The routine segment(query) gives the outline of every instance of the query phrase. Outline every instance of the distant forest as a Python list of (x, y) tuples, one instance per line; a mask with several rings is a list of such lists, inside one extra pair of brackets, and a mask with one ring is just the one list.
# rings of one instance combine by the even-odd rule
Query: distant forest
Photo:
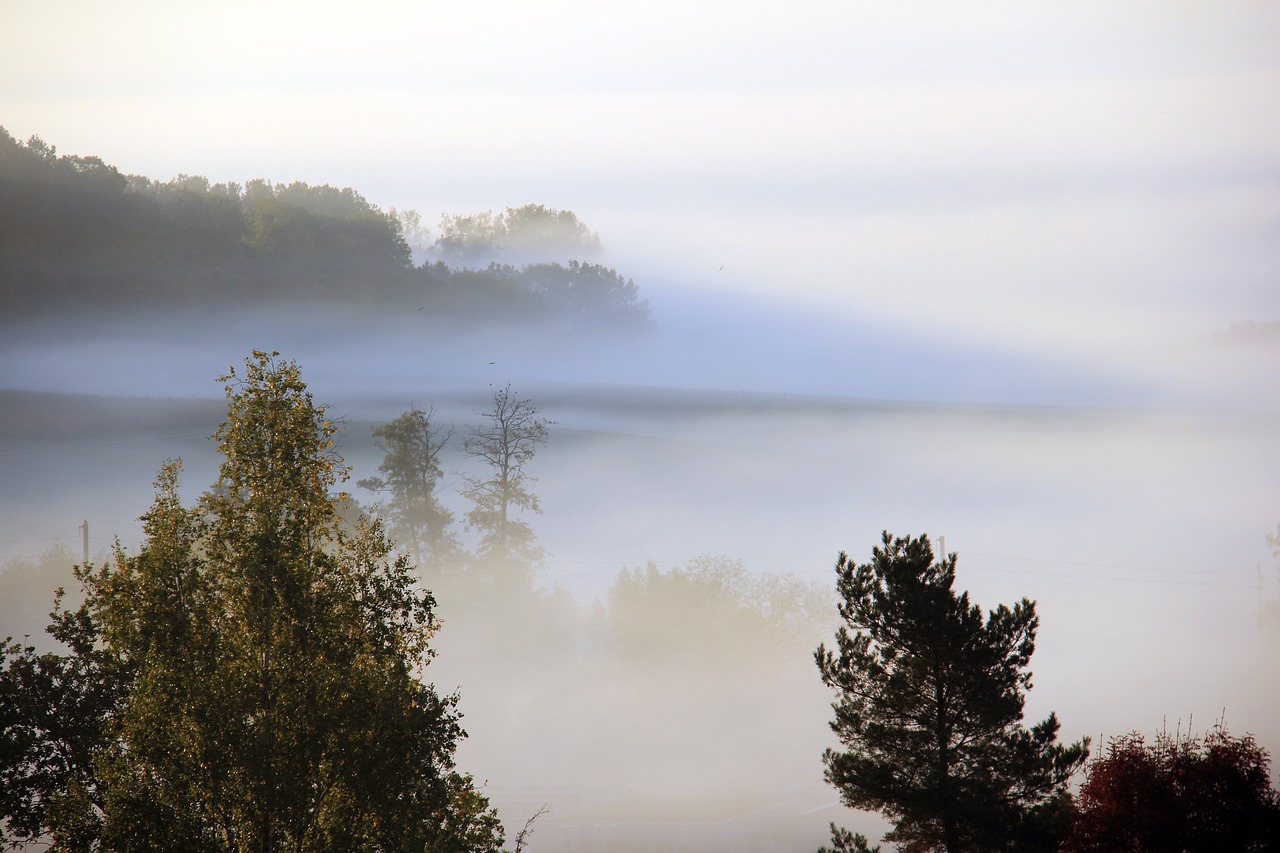
[[(87, 316), (114, 311), (268, 306), (282, 304), (383, 306), (397, 310), (422, 310), (427, 317), (450, 322), (552, 321), (576, 327), (644, 327), (651, 323), (648, 304), (639, 298), (636, 284), (613, 269), (585, 260), (599, 251), (599, 238), (571, 213), (531, 204), (496, 214), (445, 215), (438, 238), (428, 244), (416, 212), (383, 211), (352, 189), (302, 183), (274, 184), (264, 179), (212, 185), (205, 177), (182, 175), (166, 182), (123, 173), (97, 156), (65, 156), (36, 136), (23, 143), (0, 127), (0, 319), (14, 321), (40, 317)], [(415, 264), (411, 239), (422, 261)]]

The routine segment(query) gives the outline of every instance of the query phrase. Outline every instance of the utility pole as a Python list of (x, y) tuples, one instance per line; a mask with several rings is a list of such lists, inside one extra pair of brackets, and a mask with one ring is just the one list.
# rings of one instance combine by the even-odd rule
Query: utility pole
[(76, 529), (82, 532), (83, 536), (83, 564), (87, 565), (89, 558), (89, 532), (87, 519), (85, 519), (80, 526)]

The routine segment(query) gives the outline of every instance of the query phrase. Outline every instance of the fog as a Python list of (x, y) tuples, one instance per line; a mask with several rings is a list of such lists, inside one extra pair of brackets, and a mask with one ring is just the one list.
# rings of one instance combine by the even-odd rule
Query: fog
[[(722, 299), (724, 307), (637, 337), (572, 339), (535, 328), (415, 334), (417, 318), (331, 316), (322, 311), (61, 329), (36, 325), (6, 337), (0, 545), (6, 558), (37, 556), (56, 542), (79, 555), (78, 523), (87, 518), (95, 554), (116, 538), (136, 548), (152, 479), (165, 457), (183, 456), (190, 501), (214, 480), (217, 458), (208, 436), (223, 414), (215, 377), (255, 347), (275, 348), (300, 362), (313, 393), (347, 424), (339, 446), (356, 479), (374, 473), (381, 458), (370, 429), (416, 404), (461, 434), (480, 417), (492, 388), (510, 383), (556, 423), (530, 468), (545, 514), (528, 518), (548, 556), (537, 580), (546, 597), (533, 613), (513, 602), (475, 600), (473, 593), (432, 577), (445, 625), (428, 676), (444, 691), (458, 690), (470, 737), (459, 751), (460, 766), (485, 780), (511, 831), (545, 803), (532, 850), (674, 839), (678, 848), (767, 842), (809, 849), (821, 842), (828, 819), (878, 834), (878, 818), (842, 812), (820, 778), (831, 696), (820, 684), (809, 653), (837, 627), (834, 603), (793, 642), (757, 650), (731, 626), (707, 631), (698, 644), (664, 646), (655, 660), (618, 650), (610, 593), (624, 567), (670, 571), (701, 559), (740, 564), (750, 577), (785, 575), (829, 591), (839, 550), (865, 561), (881, 530), (930, 534), (959, 555), (958, 584), (985, 608), (1030, 596), (1043, 615), (1027, 719), (1057, 711), (1067, 739), (1190, 724), (1202, 730), (1224, 716), (1230, 729), (1280, 748), (1275, 717), (1277, 632), (1259, 621), (1263, 602), (1280, 598), (1280, 568), (1265, 539), (1276, 527), (1279, 413), (1248, 396), (1214, 408), (1187, 391), (1184, 406), (1163, 405), (1178, 378), (1156, 390), (1051, 364), (1002, 363), (997, 355), (853, 335), (846, 349), (838, 324), (798, 312), (788, 315)], [(460, 517), (467, 507), (456, 489), (468, 465), (456, 440), (444, 453), (449, 486), (442, 497)], [(684, 617), (659, 611), (652, 629), (659, 637)], [(848, 365), (848, 375), (803, 368), (824, 362)]]
[(1042, 617), (1027, 719), (1057, 711), (1067, 740), (1225, 723), (1279, 751), (1280, 625), (1263, 623), (1263, 605), (1280, 601), (1280, 558), (1266, 541), (1280, 522), (1280, 291), (1279, 16), (1273, 3), (1074, 4), (1057, 9), (903, 2), (887, 9), (846, 4), (588, 3), (409, 5), (377, 0), (358, 8), (193, 2), (164, 11), (133, 1), (66, 14), (55, 4), (15, 3), (0, 31), (0, 122), (18, 140), (32, 136), (156, 181), (197, 173), (216, 183), (265, 179), (354, 188), (379, 209), (417, 210), (430, 230), (438, 217), (536, 203), (574, 212), (601, 237), (600, 262), (635, 280), (655, 320), (650, 330), (455, 322), (414, 305), (332, 304), (308, 292), (276, 308), (205, 301), (199, 312), (140, 298), (112, 315), (69, 304), (14, 318), (0, 305), (0, 619), (0, 634), (34, 631), (89, 522), (91, 554), (137, 546), (153, 478), (165, 458), (182, 456), (189, 501), (214, 480), (222, 395), (215, 378), (259, 348), (297, 360), (315, 396), (346, 424), (339, 446), (357, 481), (381, 461), (370, 430), (416, 405), (455, 429), (443, 499), (462, 514), (460, 438), (506, 383), (556, 423), (530, 468), (545, 513), (527, 518), (547, 554), (534, 607), (478, 599), (446, 578), (430, 576), (445, 624), (428, 678), (458, 694), (469, 734), (458, 763), (485, 781), (511, 832), (545, 802), (531, 849), (815, 849), (830, 819), (878, 836), (879, 818), (843, 812), (821, 776), (830, 708), (809, 653), (837, 627), (835, 610), (761, 650), (740, 623), (705, 623), (699, 644), (657, 642), (693, 619), (660, 613), (623, 644), (619, 571), (712, 566), (739, 580), (788, 578), (830, 593), (838, 551), (865, 562), (882, 532), (929, 534), (959, 556), (957, 584), (985, 608), (1032, 597)]

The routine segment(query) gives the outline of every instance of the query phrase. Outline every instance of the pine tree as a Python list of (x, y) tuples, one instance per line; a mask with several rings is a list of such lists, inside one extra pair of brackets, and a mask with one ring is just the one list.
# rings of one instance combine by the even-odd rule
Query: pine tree
[(856, 565), (842, 552), (836, 566), (842, 621), (835, 651), (820, 646), (815, 656), (823, 681), (837, 691), (832, 728), (847, 749), (825, 753), (826, 775), (849, 807), (881, 811), (895, 823), (887, 838), (910, 851), (972, 851), (1053, 849), (1060, 827), (1053, 822), (1065, 814), (1065, 784), (1087, 757), (1087, 739), (1067, 747), (1056, 742), (1059, 724), (1054, 714), (1028, 730), (1021, 723), (1038, 620), (1033, 602), (1024, 599), (1011, 609), (1001, 604), (984, 619), (980, 608), (954, 592), (956, 555), (935, 562), (929, 538), (893, 538), (886, 531), (869, 564)]

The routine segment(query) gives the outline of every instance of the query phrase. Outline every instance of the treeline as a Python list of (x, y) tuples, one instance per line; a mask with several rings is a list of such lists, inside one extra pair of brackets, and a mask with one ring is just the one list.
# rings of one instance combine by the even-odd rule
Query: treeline
[[(571, 325), (646, 325), (650, 315), (633, 282), (609, 268), (583, 260), (599, 249), (599, 238), (571, 213), (532, 204), (501, 213), (444, 216), (439, 238), (428, 244), (416, 212), (383, 211), (351, 188), (258, 180), (213, 184), (201, 176), (181, 175), (167, 182), (122, 173), (99, 157), (63, 155), (36, 136), (22, 143), (0, 127), (0, 292), (9, 320), (136, 309), (257, 307), (273, 304), (340, 304), (423, 309), (425, 316), (472, 321), (562, 321)], [(409, 240), (420, 249), (421, 263), (415, 263)]]

